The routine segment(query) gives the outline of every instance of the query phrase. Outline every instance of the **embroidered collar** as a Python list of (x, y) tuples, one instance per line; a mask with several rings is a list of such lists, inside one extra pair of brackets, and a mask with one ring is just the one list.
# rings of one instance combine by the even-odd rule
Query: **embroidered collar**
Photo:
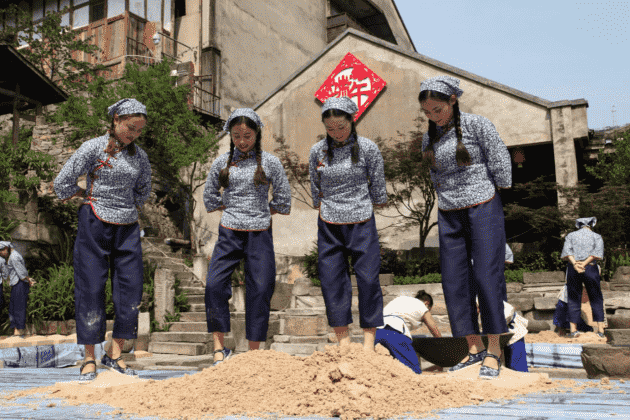
[(236, 164), (246, 160), (250, 158), (254, 158), (255, 156), (255, 152), (253, 149), (251, 150), (246, 153), (242, 153), (239, 149), (235, 147), (231, 163), (231, 166), (236, 166)]
[(332, 149), (342, 148), (355, 142), (356, 142), (356, 136), (353, 134), (351, 134), (348, 139), (341, 143), (334, 140), (332, 142)]
[(104, 151), (106, 153), (113, 157), (116, 154), (120, 152), (126, 148), (127, 146), (119, 140), (110, 132), (109, 134), (109, 138), (108, 143)]

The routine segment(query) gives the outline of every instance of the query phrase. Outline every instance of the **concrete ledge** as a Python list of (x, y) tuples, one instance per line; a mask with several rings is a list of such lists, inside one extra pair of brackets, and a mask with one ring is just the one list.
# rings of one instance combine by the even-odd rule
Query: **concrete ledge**
[(280, 343), (273, 343), (270, 348), (272, 350), (287, 353), (291, 355), (296, 355), (307, 356), (311, 354), (318, 349), (316, 344), (302, 344)]

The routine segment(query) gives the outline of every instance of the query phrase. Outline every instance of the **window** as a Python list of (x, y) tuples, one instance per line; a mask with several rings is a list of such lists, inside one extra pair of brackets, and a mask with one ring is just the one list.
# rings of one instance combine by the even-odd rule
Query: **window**
[(58, 7), (57, 0), (46, 0), (45, 5), (45, 13), (46, 15), (52, 12), (54, 12), (58, 11)]
[(107, 5), (107, 17), (110, 18), (119, 15), (124, 14), (125, 10), (125, 0), (108, 0)]
[(34, 0), (33, 5), (33, 21), (37, 21), (43, 18), (44, 16), (44, 11), (43, 0)]
[(89, 24), (89, 6), (85, 6), (74, 10), (73, 15), (73, 28), (79, 28), (85, 26)]
[(145, 18), (145, 0), (129, 0), (129, 10), (130, 12), (135, 14), (140, 17)]
[(90, 22), (94, 22), (105, 18), (105, 0), (100, 0), (94, 3), (93, 3), (89, 6), (90, 8)]
[(147, 11), (147, 20), (157, 22), (161, 21), (161, 0), (148, 0)]
[(175, 19), (186, 15), (186, 0), (175, 0)]

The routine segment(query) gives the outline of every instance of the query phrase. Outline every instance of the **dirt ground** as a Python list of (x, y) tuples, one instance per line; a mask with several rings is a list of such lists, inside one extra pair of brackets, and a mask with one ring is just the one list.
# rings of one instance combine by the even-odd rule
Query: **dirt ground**
[[(389, 355), (388, 351), (378, 344), (376, 353), (365, 352), (360, 344), (352, 344), (347, 347), (329, 346), (325, 350), (304, 358), (268, 350), (252, 351), (238, 355), (214, 368), (208, 368), (194, 375), (160, 381), (146, 380), (126, 376), (110, 371), (101, 371), (93, 383), (80, 385), (76, 382), (58, 383), (53, 386), (14, 393), (4, 400), (8, 404), (17, 397), (41, 393), (43, 398), (52, 397), (65, 399), (66, 403), (74, 405), (103, 403), (118, 408), (115, 412), (167, 418), (207, 418), (237, 415), (261, 416), (267, 413), (290, 416), (306, 416), (310, 415), (339, 416), (343, 419), (366, 417), (386, 418), (404, 415), (427, 416), (433, 411), (497, 400), (510, 399), (533, 392), (558, 392), (559, 388), (579, 392), (584, 386), (579, 386), (572, 380), (550, 380), (546, 374), (516, 372), (504, 368), (498, 380), (486, 381), (478, 379), (478, 365), (452, 373), (425, 373), (418, 375)], [(409, 398), (416, 395), (422, 398)]]
[(525, 343), (541, 343), (564, 344), (604, 344), (608, 341), (606, 337), (600, 338), (596, 333), (592, 332), (582, 333), (576, 338), (569, 338), (565, 336), (562, 336), (552, 331), (544, 331), (534, 334), (527, 334), (525, 337)]

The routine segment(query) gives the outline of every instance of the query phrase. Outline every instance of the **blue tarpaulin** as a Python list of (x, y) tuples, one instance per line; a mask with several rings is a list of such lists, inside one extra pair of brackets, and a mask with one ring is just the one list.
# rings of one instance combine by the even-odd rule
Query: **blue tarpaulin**
[[(67, 343), (65, 344), (46, 345), (25, 347), (19, 347), (0, 349), (0, 359), (6, 368), (59, 368), (63, 367), (74, 366), (76, 362), (84, 359), (85, 354), (84, 346), (73, 343)], [(105, 353), (104, 348), (105, 342), (95, 345), (95, 357), (99, 361)]]

